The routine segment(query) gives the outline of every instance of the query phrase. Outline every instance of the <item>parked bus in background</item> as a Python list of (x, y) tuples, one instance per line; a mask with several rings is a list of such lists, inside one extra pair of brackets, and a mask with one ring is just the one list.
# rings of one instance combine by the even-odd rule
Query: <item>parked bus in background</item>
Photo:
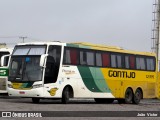
[(2, 68), (1, 63), (1, 58), (4, 56), (8, 56), (7, 55), (11, 54), (12, 50), (13, 49), (8, 48), (4, 47), (6, 48), (0, 48), (0, 94), (5, 93), (7, 93), (6, 86), (6, 82), (8, 75), (8, 68), (9, 56), (8, 58), (6, 57), (6, 58), (4, 61), (3, 59), (4, 63), (4, 65)]
[(98, 103), (111, 103), (115, 100), (118, 100), (119, 103), (131, 103), (138, 104), (142, 98), (155, 98), (155, 87), (157, 75), (157, 66), (155, 54), (147, 52), (139, 52), (127, 50), (117, 47), (113, 47), (109, 46), (86, 43), (72, 43), (50, 42), (38, 42), (36, 43), (23, 43), (16, 45), (12, 54), (9, 67), (9, 75), (7, 83), (8, 90), (9, 96), (27, 97), (32, 98), (33, 103), (39, 103), (40, 99), (49, 98), (55, 99), (59, 98), (62, 99), (62, 103), (68, 103), (70, 98), (93, 98)]

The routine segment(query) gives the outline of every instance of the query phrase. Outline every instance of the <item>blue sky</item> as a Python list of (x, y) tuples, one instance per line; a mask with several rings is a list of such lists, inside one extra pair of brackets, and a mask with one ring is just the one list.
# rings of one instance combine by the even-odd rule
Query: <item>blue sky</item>
[(151, 51), (151, 39), (153, 0), (0, 0), (0, 42), (2, 43), (6, 42), (8, 45), (13, 47), (17, 42), (22, 42), (22, 39), (19, 39), (19, 36), (27, 36), (26, 42), (31, 41), (50, 41), (75, 42), (91, 42), (97, 44), (103, 44), (123, 47), (124, 49), (128, 49), (142, 51)]

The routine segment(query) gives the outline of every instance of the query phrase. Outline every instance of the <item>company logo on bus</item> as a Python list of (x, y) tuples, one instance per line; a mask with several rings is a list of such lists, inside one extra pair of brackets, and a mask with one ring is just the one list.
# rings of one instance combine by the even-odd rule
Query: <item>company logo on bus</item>
[(0, 76), (8, 76), (8, 69), (0, 69)]
[(136, 76), (135, 72), (129, 72), (123, 71), (109, 70), (108, 73), (109, 78), (110, 77), (114, 77), (127, 78), (135, 78)]
[(57, 88), (51, 88), (50, 91), (48, 91), (52, 97), (53, 96), (55, 95), (57, 90), (59, 89)]

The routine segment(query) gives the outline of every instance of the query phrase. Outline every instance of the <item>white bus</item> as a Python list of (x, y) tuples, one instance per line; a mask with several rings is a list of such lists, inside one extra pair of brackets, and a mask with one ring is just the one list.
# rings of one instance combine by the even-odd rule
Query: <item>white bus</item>
[(12, 51), (12, 49), (8, 48), (0, 48), (0, 93), (7, 93), (6, 82), (8, 74), (8, 66), (9, 58), (6, 59), (3, 68), (1, 65), (1, 60), (2, 56), (10, 55)]
[(33, 103), (38, 103), (41, 99), (48, 98), (57, 99), (62, 99), (62, 103), (68, 103), (70, 98), (94, 98), (96, 102), (103, 102), (112, 103), (116, 98), (121, 104), (122, 102), (129, 103), (133, 103), (138, 104), (142, 98), (155, 98), (155, 90), (157, 65), (156, 60), (155, 54), (151, 53), (143, 52), (139, 52), (124, 50), (118, 47), (112, 47), (108, 46), (91, 44), (87, 43), (72, 43), (50, 42), (39, 42), (35, 43), (21, 43), (15, 46), (12, 54), (10, 59), (9, 70), (9, 74), (7, 84), (7, 88), (9, 96), (27, 97), (32, 98)]

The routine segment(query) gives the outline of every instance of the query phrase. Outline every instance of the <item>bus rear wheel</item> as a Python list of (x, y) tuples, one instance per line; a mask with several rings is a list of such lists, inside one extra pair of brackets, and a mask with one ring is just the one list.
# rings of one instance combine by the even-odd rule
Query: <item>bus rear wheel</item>
[(132, 89), (131, 88), (127, 88), (126, 92), (125, 93), (125, 103), (128, 104), (132, 103), (133, 95)]
[(133, 99), (133, 104), (139, 104), (140, 101), (142, 97), (142, 93), (140, 89), (137, 89), (135, 92)]
[(40, 102), (40, 98), (32, 98), (32, 102), (35, 103), (39, 103)]
[(70, 98), (69, 91), (69, 87), (67, 87), (63, 90), (62, 97), (62, 103), (65, 104), (69, 103), (69, 96)]

